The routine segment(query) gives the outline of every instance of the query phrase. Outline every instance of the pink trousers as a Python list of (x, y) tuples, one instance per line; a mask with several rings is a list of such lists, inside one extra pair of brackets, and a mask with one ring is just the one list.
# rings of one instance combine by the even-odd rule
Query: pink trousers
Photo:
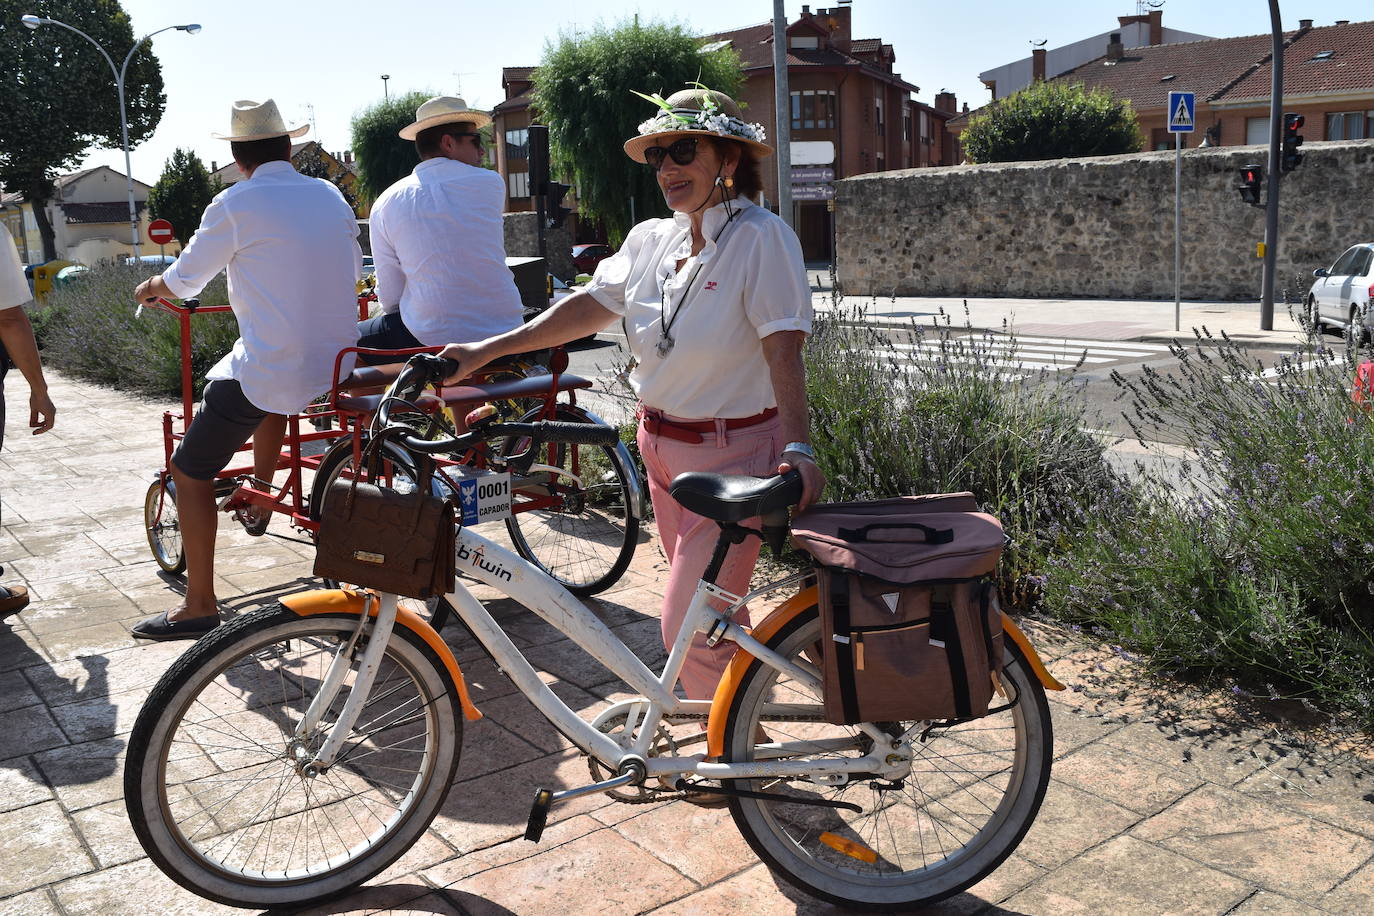
[[(637, 437), (646, 470), (647, 482), (659, 534), (670, 566), (661, 622), (665, 646), (670, 648), (676, 638), (697, 585), (710, 560), (720, 529), (716, 523), (686, 510), (667, 493), (671, 481), (681, 472), (698, 471), (766, 477), (775, 474), (782, 446), (780, 418), (776, 417), (754, 426), (728, 431), (718, 424), (716, 433), (704, 433), (702, 443), (690, 443), (662, 435), (649, 434), (641, 423)], [(689, 699), (709, 699), (736, 648), (734, 643), (722, 641), (713, 648), (706, 646), (705, 634), (696, 634), (678, 679)], [(731, 548), (716, 584), (740, 596), (747, 591), (762, 543), (752, 536)], [(739, 624), (749, 625), (748, 608), (743, 608), (732, 617)], [(757, 518), (743, 523), (758, 528)]]

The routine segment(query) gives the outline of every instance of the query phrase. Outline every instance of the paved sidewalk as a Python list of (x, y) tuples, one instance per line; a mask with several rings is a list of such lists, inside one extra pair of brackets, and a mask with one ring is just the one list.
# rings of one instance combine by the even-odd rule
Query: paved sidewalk
[[(1289, 345), (1302, 338), (1303, 332), (1282, 301), (1275, 302), (1273, 331), (1261, 331), (1259, 302), (1183, 301), (1179, 309), (1179, 331), (1175, 331), (1175, 302), (1151, 300), (1051, 299), (851, 296), (841, 298), (842, 309), (858, 308), (873, 323), (900, 326), (936, 324), (947, 315), (956, 328), (968, 325), (976, 329), (1002, 330), (1005, 326), (1022, 335), (1098, 340), (1169, 342), (1174, 339), (1193, 340), (1193, 329), (1205, 327), (1217, 337), (1222, 331), (1239, 340), (1256, 344)], [(816, 310), (827, 312), (836, 308), (828, 271), (808, 268)]]
[[(1374, 767), (1367, 747), (1290, 737), (1294, 723), (1251, 716), (1216, 694), (1150, 686), (1132, 661), (1076, 634), (1028, 623), (1028, 631), (1069, 691), (1051, 695), (1057, 745), (1054, 777), (1040, 817), (1015, 855), (987, 880), (930, 913), (1284, 914), (1369, 912), (1374, 886)], [(0, 628), (0, 915), (235, 912), (190, 896), (144, 859), (128, 825), (120, 793), (126, 737), (147, 690), (185, 645), (134, 643), (130, 624), (177, 601), (176, 582), (159, 577), (144, 542), (140, 509), (152, 470), (161, 462), (160, 413), (163, 407), (52, 374), (59, 427), (43, 437), (26, 436), (23, 412), (14, 409), (0, 468), (0, 558), (7, 581), (28, 584), (35, 604)], [(463, 636), (450, 634), (485, 719), (467, 727), (459, 778), (441, 815), (419, 844), (372, 885), (312, 913), (521, 914), (833, 913), (775, 880), (746, 847), (725, 812), (677, 803), (627, 808), (597, 795), (558, 808), (541, 845), (520, 839), (534, 787), (583, 785), (587, 767)], [(219, 593), (235, 613), (246, 612), (310, 583), (307, 547), (223, 529), (219, 544)], [(521, 609), (501, 604), (495, 612), (573, 706), (594, 711), (619, 689)], [(621, 586), (592, 606), (653, 663), (661, 657), (655, 613), (664, 563), (654, 541), (646, 541)], [(10, 404), (23, 403), (22, 380), (10, 373)]]

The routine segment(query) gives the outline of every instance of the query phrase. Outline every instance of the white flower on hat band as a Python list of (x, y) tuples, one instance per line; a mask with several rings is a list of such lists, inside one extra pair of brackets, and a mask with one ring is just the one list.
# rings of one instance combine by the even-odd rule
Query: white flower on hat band
[(640, 137), (668, 131), (702, 130), (726, 137), (736, 137), (763, 143), (766, 136), (764, 126), (758, 123), (748, 123), (723, 113), (716, 113), (714, 104), (711, 110), (676, 109), (662, 112), (640, 124), (637, 129)]

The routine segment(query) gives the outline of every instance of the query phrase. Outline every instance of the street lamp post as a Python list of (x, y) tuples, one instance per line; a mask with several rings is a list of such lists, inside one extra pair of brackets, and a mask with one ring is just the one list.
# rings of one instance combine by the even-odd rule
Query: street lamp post
[(131, 242), (135, 258), (140, 257), (138, 222), (132, 179), (127, 117), (125, 111), (125, 78), (128, 66), (134, 54), (142, 44), (161, 32), (174, 29), (196, 35), (201, 29), (200, 24), (188, 24), (169, 26), (147, 34), (135, 42), (126, 56), (121, 67), (117, 68), (108, 52), (94, 38), (77, 28), (61, 21), (29, 14), (22, 16), (21, 21), (27, 28), (36, 30), (43, 25), (55, 25), (75, 33), (93, 44), (108, 63), (115, 78), (118, 97), (121, 126), (121, 139), (125, 160)]
[(382, 74), (380, 77), (384, 85), (384, 101), (389, 100), (388, 85), (388, 81), (390, 78), (390, 74)]

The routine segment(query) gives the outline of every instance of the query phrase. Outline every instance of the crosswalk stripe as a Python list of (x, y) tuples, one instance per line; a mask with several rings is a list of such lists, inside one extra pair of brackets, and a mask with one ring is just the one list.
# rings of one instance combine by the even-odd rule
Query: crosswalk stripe
[(1095, 348), (1109, 347), (1115, 349), (1127, 349), (1132, 351), (1151, 352), (1169, 352), (1169, 345), (1138, 342), (1124, 342), (1062, 338), (1027, 336), (1018, 336), (1014, 339), (1024, 342), (1077, 345)]
[[(1103, 363), (1114, 362), (1123, 357), (1116, 355), (1091, 355), (1084, 357), (1085, 349), (1074, 349), (1064, 350), (1041, 346), (1015, 346), (1004, 343), (996, 342), (965, 345), (964, 350), (974, 353), (985, 353), (990, 355), (1015, 354), (1042, 359), (1049, 358), (1057, 364), (1076, 363), (1082, 358), (1089, 363)], [(928, 343), (916, 345), (894, 344), (893, 349), (915, 352), (938, 352), (939, 344)], [(1092, 354), (1099, 352), (1088, 348), (1087, 353)]]

